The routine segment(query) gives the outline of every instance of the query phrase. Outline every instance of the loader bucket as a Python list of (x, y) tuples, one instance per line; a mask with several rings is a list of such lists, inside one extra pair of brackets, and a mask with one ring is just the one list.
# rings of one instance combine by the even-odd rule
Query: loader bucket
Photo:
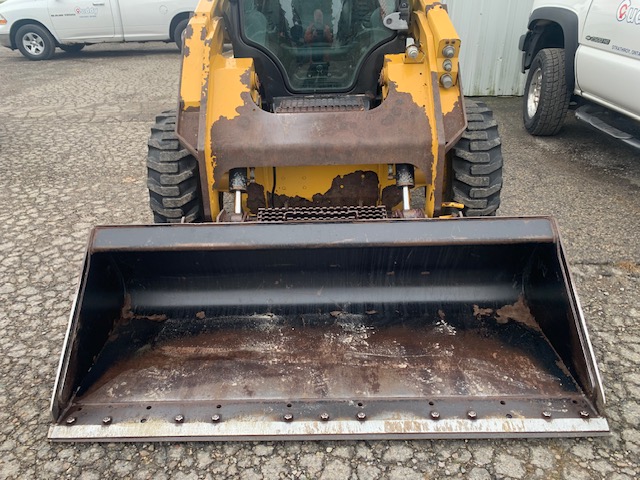
[(52, 401), (53, 424), (48, 438), (60, 441), (89, 441), (455, 438), (601, 435), (608, 432), (602, 389), (590, 342), (554, 222), (547, 217), (429, 220), (389, 220), (341, 223), (258, 223), (97, 227), (92, 233)]

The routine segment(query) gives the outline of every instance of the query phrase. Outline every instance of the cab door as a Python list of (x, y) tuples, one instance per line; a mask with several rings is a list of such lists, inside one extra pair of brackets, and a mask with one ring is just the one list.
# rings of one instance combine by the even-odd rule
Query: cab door
[(580, 40), (580, 45), (576, 54), (576, 84), (584, 97), (598, 102), (616, 110), (636, 116), (640, 115), (640, 95), (635, 94), (640, 76), (640, 0), (593, 0), (585, 21)]
[(60, 42), (71, 41), (87, 41), (96, 42), (112, 40), (115, 35), (115, 31), (111, 0), (48, 0), (48, 9), (51, 20)]

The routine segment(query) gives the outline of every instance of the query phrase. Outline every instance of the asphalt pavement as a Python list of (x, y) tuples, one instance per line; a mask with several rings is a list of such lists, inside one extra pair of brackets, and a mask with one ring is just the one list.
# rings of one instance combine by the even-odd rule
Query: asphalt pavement
[(521, 98), (484, 98), (493, 109), (501, 127), (505, 165), (501, 215), (551, 214), (557, 218), (581, 300), (604, 383), (612, 435), (602, 438), (505, 440), (244, 442), (220, 443), (52, 444), (47, 441), (50, 396), (88, 234), (92, 225), (150, 223), (151, 219), (146, 188), (146, 140), (155, 114), (176, 105), (180, 57), (173, 44), (90, 46), (77, 55), (58, 52), (50, 62), (29, 62), (16, 52), (0, 49), (0, 400), (0, 479), (78, 478), (87, 480), (111, 478), (152, 479), (276, 478), (365, 479), (385, 478), (403, 480), (449, 478), (490, 479), (596, 479), (629, 480), (640, 477), (640, 154), (569, 119), (560, 136), (536, 139), (525, 132), (520, 118)]

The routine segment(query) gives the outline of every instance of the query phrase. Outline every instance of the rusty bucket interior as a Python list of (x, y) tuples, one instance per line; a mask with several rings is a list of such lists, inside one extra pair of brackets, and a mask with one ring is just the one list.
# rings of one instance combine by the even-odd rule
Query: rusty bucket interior
[(608, 433), (602, 389), (590, 342), (553, 221), (546, 217), (481, 219), (411, 220), (335, 223), (166, 225), (95, 228), (91, 237), (52, 401), (53, 424), (48, 435), (54, 441), (93, 441), (435, 438), (566, 436), (599, 435)]

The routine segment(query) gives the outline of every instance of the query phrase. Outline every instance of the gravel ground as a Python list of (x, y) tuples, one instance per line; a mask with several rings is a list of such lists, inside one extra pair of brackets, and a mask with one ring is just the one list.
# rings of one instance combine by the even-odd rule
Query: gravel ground
[(145, 183), (146, 138), (155, 113), (175, 105), (180, 57), (171, 45), (93, 46), (74, 56), (59, 52), (50, 62), (28, 62), (15, 52), (0, 50), (0, 189), (3, 193), (0, 228), (0, 478), (82, 478), (184, 479), (215, 478), (427, 479), (446, 477), (480, 479), (506, 478), (629, 479), (640, 477), (640, 306), (640, 203), (640, 160), (637, 153), (570, 121), (559, 137), (534, 139), (525, 133), (520, 122), (520, 99), (487, 99), (501, 125), (504, 142), (505, 182), (501, 215), (552, 214), (558, 218), (605, 384), (612, 435), (606, 438), (468, 441), (411, 441), (105, 444), (50, 444), (47, 440), (49, 398), (88, 232), (94, 224), (151, 222)]

